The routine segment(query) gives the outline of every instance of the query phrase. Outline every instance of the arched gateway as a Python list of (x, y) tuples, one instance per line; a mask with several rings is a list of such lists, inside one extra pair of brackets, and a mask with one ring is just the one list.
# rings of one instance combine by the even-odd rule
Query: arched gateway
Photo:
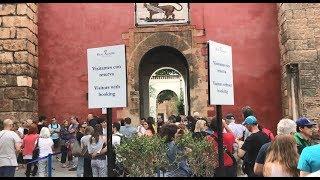
[(149, 116), (149, 79), (154, 72), (160, 68), (165, 67), (175, 68), (183, 76), (184, 86), (186, 90), (186, 114), (191, 114), (196, 111), (200, 112), (201, 114), (206, 115), (209, 109), (207, 101), (207, 91), (208, 87), (207, 82), (207, 71), (205, 70), (198, 71), (198, 69), (206, 69), (207, 56), (204, 52), (205, 52), (206, 43), (203, 30), (196, 30), (194, 26), (185, 26), (164, 26), (137, 28), (130, 29), (128, 33), (122, 35), (123, 39), (126, 45), (128, 92), (128, 107), (118, 111), (117, 116), (122, 117), (131, 116), (134, 124), (138, 123), (139, 118)]

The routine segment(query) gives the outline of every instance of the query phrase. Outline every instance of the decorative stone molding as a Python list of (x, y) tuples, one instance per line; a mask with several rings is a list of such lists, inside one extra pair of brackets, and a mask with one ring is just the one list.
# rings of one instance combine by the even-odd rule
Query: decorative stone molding
[[(137, 121), (132, 123), (137, 123), (140, 117), (139, 84), (139, 68), (140, 62), (145, 53), (154, 48), (160, 46), (169, 46), (174, 48), (181, 52), (188, 62), (189, 69), (190, 101), (190, 112), (191, 114), (196, 111), (201, 113), (205, 117), (207, 114), (208, 109), (207, 102), (207, 92), (208, 86), (206, 81), (207, 77), (207, 71), (205, 70), (207, 62), (207, 55), (202, 52), (206, 52), (206, 44), (205, 31), (200, 29), (196, 29), (195, 26), (186, 25), (160, 26), (129, 29), (129, 32), (122, 34), (122, 38), (126, 46), (127, 69), (128, 87), (128, 107), (118, 111), (118, 118), (129, 116)], [(198, 69), (203, 69), (203, 71), (198, 71)]]

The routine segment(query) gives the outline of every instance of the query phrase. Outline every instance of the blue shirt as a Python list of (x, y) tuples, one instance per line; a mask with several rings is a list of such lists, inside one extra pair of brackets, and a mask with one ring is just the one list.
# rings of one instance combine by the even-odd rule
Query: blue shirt
[(131, 138), (133, 135), (137, 133), (137, 128), (134, 127), (130, 125), (126, 124), (124, 125), (126, 126), (121, 126), (119, 132), (125, 136), (127, 138)]
[(303, 149), (298, 162), (298, 169), (301, 171), (312, 173), (317, 171), (320, 170), (320, 144), (316, 145), (306, 147)]

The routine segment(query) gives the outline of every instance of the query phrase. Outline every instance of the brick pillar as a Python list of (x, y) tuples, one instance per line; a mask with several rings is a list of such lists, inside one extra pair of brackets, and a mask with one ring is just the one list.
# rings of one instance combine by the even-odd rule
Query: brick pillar
[(284, 116), (290, 116), (290, 89), (288, 69), (288, 65), (293, 64), (297, 65), (298, 78), (298, 93), (299, 97), (298, 101), (300, 112), (300, 116), (305, 116), (316, 120), (320, 120), (320, 76), (320, 18), (320, 3), (279, 3), (278, 6), (279, 10), (278, 12), (279, 34), (281, 55), (282, 77), (282, 83), (281, 87), (282, 91), (283, 113)]
[(37, 33), (38, 35), (37, 18), (37, 4), (33, 3), (13, 3), (9, 4), (0, 4), (0, 119), (10, 118), (14, 120), (24, 121), (28, 118), (37, 118), (38, 104), (38, 95), (37, 91), (38, 87), (38, 40)]

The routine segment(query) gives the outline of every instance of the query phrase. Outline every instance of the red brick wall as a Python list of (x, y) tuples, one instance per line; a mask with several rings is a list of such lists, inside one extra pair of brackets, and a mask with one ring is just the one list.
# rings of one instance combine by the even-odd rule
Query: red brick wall
[[(121, 34), (134, 27), (134, 4), (103, 4), (40, 4), (39, 9), (39, 107), (39, 114), (54, 115), (60, 119), (68, 117), (73, 113), (84, 119), (89, 111), (100, 114), (102, 110), (88, 110), (86, 97), (87, 89), (87, 74), (86, 49), (90, 48), (123, 43), (121, 39)], [(277, 13), (276, 4), (191, 4), (191, 23), (200, 29), (205, 29), (207, 39), (231, 45), (233, 50), (235, 97), (235, 106), (223, 106), (223, 112), (234, 112), (239, 120), (241, 106), (250, 105), (257, 111), (258, 118), (262, 121), (262, 124), (272, 129), (281, 116), (280, 81), (280, 70), (277, 19)]]

